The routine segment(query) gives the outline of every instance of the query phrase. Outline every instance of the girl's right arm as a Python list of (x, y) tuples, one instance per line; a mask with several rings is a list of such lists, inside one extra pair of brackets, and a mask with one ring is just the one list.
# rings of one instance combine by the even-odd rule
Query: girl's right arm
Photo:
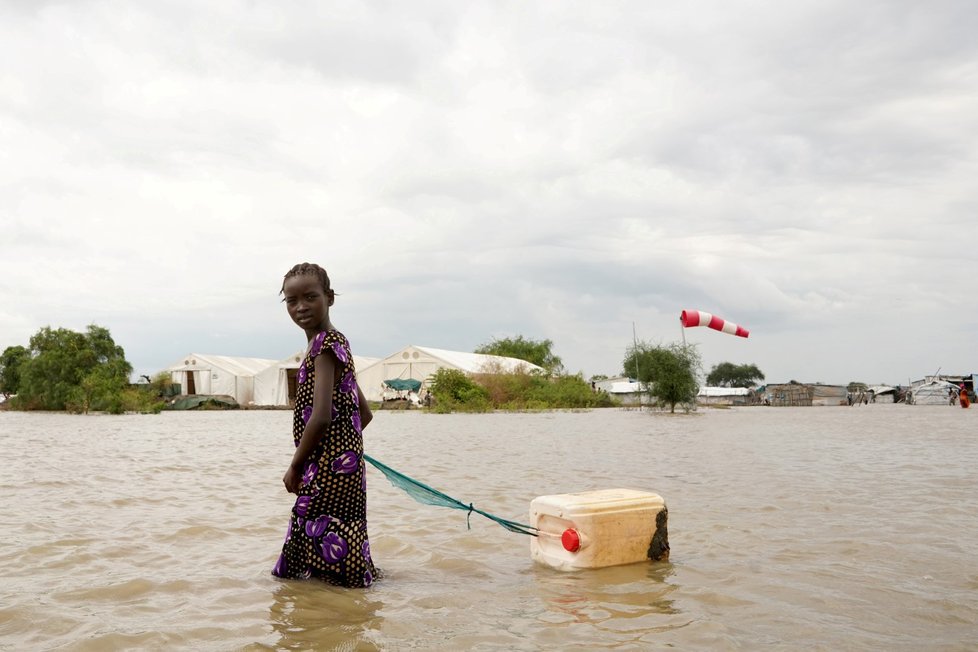
[(368, 403), (361, 390), (358, 385), (357, 389), (358, 394), (360, 418), (361, 422), (361, 432), (369, 424), (373, 417), (372, 411)]

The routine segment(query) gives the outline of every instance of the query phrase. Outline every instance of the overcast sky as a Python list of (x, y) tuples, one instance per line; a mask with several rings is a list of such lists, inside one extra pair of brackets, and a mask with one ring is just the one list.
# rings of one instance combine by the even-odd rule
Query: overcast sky
[(978, 372), (978, 269), (978, 12), (970, 1), (546, 2), (266, 2), (262, 0), (115, 2), (1, 0), (0, 9), (0, 348), (25, 344), (44, 325), (82, 330), (91, 322), (108, 328), (138, 373), (153, 374), (190, 352), (281, 359), (305, 345), (277, 296), (283, 275), (296, 261), (320, 262), (339, 293), (331, 315), (359, 355), (383, 357), (410, 344), (466, 351), (499, 336), (549, 339), (570, 372), (615, 375), (633, 338), (657, 344), (681, 341), (680, 311), (707, 310), (750, 329), (748, 340), (701, 328), (686, 330), (687, 341), (699, 345), (706, 372), (718, 362), (757, 363), (769, 381), (903, 383), (929, 374)]

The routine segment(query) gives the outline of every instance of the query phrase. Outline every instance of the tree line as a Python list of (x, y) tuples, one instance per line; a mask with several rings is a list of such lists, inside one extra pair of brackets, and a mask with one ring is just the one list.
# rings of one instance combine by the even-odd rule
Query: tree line
[[(121, 346), (115, 344), (108, 329), (92, 324), (82, 333), (62, 328), (43, 327), (31, 338), (28, 346), (9, 346), (0, 355), (0, 391), (15, 410), (66, 410), (72, 412), (159, 412), (164, 406), (155, 384), (134, 386), (128, 382), (132, 369)], [(486, 369), (470, 376), (458, 370), (442, 369), (433, 375), (430, 391), (437, 412), (611, 407), (615, 400), (578, 374), (565, 374), (561, 358), (554, 353), (551, 339), (535, 340), (521, 336), (494, 339), (478, 347), (474, 352), (520, 359), (540, 367), (542, 371), (520, 371), (504, 374), (501, 369)], [(701, 362), (696, 345), (637, 343), (627, 351), (622, 364), (625, 375), (642, 382), (655, 404), (674, 412), (677, 406), (687, 410), (695, 406)], [(765, 377), (755, 365), (736, 365), (725, 361), (713, 367), (705, 379), (708, 385), (749, 388)]]
[(51, 410), (83, 413), (102, 411), (117, 414), (125, 412), (159, 412), (164, 405), (154, 392), (129, 384), (132, 365), (126, 360), (123, 348), (114, 342), (108, 329), (91, 323), (83, 333), (63, 328), (42, 327), (31, 339), (28, 346), (8, 346), (0, 356), (0, 391), (14, 409), (31, 410)]
[[(468, 376), (458, 371), (442, 370), (435, 374), (431, 388), (438, 411), (486, 411), (492, 409), (534, 409), (613, 406), (614, 400), (604, 392), (597, 391), (579, 375), (564, 375), (562, 360), (554, 354), (551, 340), (533, 340), (520, 337), (495, 339), (477, 348), (474, 352), (510, 357), (528, 361), (544, 369), (543, 374), (521, 373), (509, 374), (491, 373)], [(674, 413), (677, 406), (687, 410), (694, 408), (699, 390), (698, 379), (701, 367), (700, 355), (695, 345), (654, 345), (646, 343), (637, 343), (628, 350), (622, 363), (625, 375), (641, 382), (655, 405), (666, 407)], [(765, 378), (755, 364), (736, 364), (724, 362), (713, 367), (705, 379), (708, 386), (752, 387)]]

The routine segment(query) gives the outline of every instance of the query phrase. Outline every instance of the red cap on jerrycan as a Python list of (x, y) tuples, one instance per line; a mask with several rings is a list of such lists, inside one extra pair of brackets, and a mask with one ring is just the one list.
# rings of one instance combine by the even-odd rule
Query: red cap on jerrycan
[(572, 528), (568, 528), (561, 534), (561, 541), (564, 549), (570, 552), (577, 552), (581, 546), (581, 538), (578, 532)]

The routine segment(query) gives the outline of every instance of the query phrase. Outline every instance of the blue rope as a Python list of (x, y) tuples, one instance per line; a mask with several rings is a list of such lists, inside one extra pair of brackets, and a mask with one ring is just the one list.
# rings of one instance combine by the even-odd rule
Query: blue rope
[(538, 529), (528, 525), (502, 518), (474, 507), (472, 503), (466, 504), (444, 493), (406, 475), (382, 463), (368, 455), (364, 454), (364, 459), (380, 470), (394, 486), (406, 492), (419, 503), (435, 506), (440, 506), (467, 511), (467, 527), (471, 529), (470, 518), (473, 511), (491, 520), (512, 532), (534, 536), (538, 536)]

